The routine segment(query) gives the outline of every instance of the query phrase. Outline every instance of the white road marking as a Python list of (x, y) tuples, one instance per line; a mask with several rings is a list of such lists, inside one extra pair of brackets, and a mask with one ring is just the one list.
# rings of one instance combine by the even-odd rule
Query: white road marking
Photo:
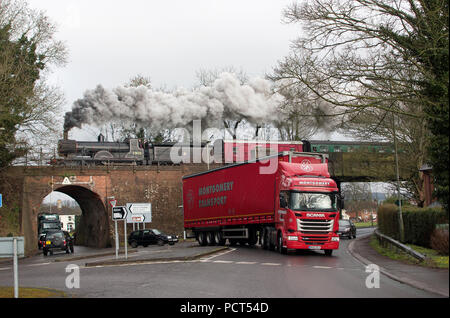
[(0, 268), (0, 270), (8, 270), (12, 268), (10, 268)]
[(29, 267), (34, 266), (39, 266), (51, 264), (50, 262), (46, 262), (48, 263), (43, 263), (33, 264), (25, 265)]
[(217, 261), (213, 261), (213, 263), (221, 263), (226, 264), (235, 263), (233, 261), (219, 260), (215, 260)]
[(333, 267), (323, 266), (313, 266), (313, 268), (322, 269), (330, 269)]
[(212, 259), (217, 257), (222, 256), (226, 254), (230, 253), (236, 250), (235, 248), (232, 248), (224, 252), (217, 254), (214, 255), (210, 257), (206, 258), (204, 258), (200, 259), (200, 262), (208, 262)]
[(278, 263), (261, 263), (261, 265), (270, 266), (279, 266), (282, 264)]
[(236, 262), (236, 264), (253, 265), (258, 263), (256, 262), (249, 262), (243, 261), (241, 262)]

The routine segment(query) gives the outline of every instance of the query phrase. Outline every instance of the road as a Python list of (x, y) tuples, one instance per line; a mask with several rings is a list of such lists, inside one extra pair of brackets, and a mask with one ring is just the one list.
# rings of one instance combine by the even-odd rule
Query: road
[[(396, 282), (381, 274), (379, 288), (367, 288), (365, 267), (350, 255), (347, 249), (350, 240), (342, 238), (339, 250), (334, 251), (332, 258), (325, 256), (322, 251), (304, 251), (287, 255), (282, 255), (276, 252), (263, 250), (259, 247), (233, 247), (226, 251), (196, 261), (176, 262), (166, 262), (146, 264), (130, 264), (117, 266), (85, 267), (86, 260), (70, 261), (80, 267), (80, 288), (66, 289), (66, 279), (69, 274), (65, 270), (69, 262), (53, 262), (39, 255), (22, 261), (19, 266), (19, 280), (21, 286), (34, 287), (43, 287), (61, 290), (74, 297), (85, 297), (89, 298), (112, 297), (217, 298), (290, 298), (313, 297), (362, 297), (366, 298), (391, 297), (395, 298), (428, 297), (436, 297), (436, 295)], [(0, 286), (12, 285), (12, 267), (0, 264)], [(358, 236), (369, 234), (373, 229), (358, 229)]]

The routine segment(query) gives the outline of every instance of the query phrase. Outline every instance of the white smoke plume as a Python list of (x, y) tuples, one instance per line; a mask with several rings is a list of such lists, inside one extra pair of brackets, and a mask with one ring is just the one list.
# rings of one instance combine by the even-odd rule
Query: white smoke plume
[(243, 85), (233, 74), (223, 72), (211, 86), (202, 87), (191, 91), (180, 89), (173, 93), (167, 93), (153, 90), (143, 86), (135, 87), (128, 87), (120, 86), (111, 90), (106, 89), (99, 85), (94, 89), (85, 91), (83, 98), (74, 102), (71, 112), (66, 112), (64, 128), (66, 132), (74, 127), (80, 128), (84, 124), (93, 124), (99, 126), (112, 121), (121, 121), (134, 122), (143, 127), (151, 127), (155, 129), (167, 129), (186, 126), (194, 120), (199, 119), (208, 127), (219, 127), (223, 119), (245, 118), (251, 124), (274, 123), (281, 120), (278, 109), (284, 99), (279, 93), (273, 93), (270, 81), (260, 78), (256, 78)]

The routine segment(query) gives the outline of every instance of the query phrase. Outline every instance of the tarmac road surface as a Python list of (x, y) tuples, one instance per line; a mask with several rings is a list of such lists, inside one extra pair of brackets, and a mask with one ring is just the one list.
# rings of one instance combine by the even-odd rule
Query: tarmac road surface
[[(45, 287), (65, 291), (69, 296), (94, 298), (103, 297), (155, 297), (208, 298), (212, 297), (227, 298), (289, 298), (312, 297), (345, 297), (384, 298), (439, 297), (438, 295), (423, 291), (395, 281), (381, 274), (379, 278), (379, 288), (367, 288), (366, 281), (371, 273), (367, 273), (364, 265), (351, 256), (347, 249), (350, 239), (341, 239), (340, 249), (335, 251), (332, 257), (326, 257), (322, 251), (304, 251), (282, 255), (276, 252), (263, 250), (259, 247), (235, 247), (194, 261), (164, 261), (153, 263), (135, 263), (111, 266), (84, 267), (87, 259), (55, 262), (48, 258), (43, 258), (39, 255), (33, 258), (22, 261), (19, 266), (19, 282), (21, 286), (34, 287)], [(67, 273), (65, 267), (70, 264), (79, 265), (80, 281), (79, 288), (68, 289), (66, 285)], [(8, 265), (0, 264), (0, 286), (12, 285), (12, 268)], [(374, 229), (358, 229), (357, 236), (370, 234)], [(146, 247), (146, 253), (157, 252), (159, 247)], [(375, 282), (372, 275), (371, 283)]]

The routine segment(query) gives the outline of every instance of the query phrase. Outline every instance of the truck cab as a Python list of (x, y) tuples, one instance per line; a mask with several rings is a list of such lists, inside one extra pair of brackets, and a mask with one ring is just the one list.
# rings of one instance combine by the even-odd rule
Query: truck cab
[(340, 200), (339, 191), (335, 181), (331, 179), (328, 170), (327, 157), (314, 155), (308, 157), (303, 153), (296, 156), (290, 156), (287, 161), (280, 160), (277, 179), (277, 187), (279, 198), (277, 203), (275, 228), (276, 232), (276, 240), (278, 248), (283, 252), (289, 249), (323, 249), (327, 255), (331, 255), (333, 249), (337, 249), (339, 245), (338, 225)]

